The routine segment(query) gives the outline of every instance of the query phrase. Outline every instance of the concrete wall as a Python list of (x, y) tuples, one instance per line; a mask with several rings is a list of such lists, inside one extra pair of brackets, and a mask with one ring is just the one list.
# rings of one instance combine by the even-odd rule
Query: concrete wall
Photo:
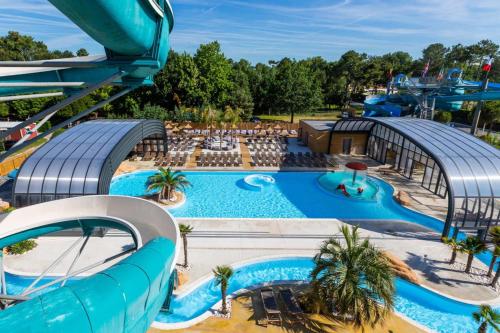
[(299, 132), (300, 138), (304, 144), (305, 144), (310, 148), (312, 152), (321, 153), (328, 153), (328, 145), (329, 141), (330, 133), (329, 131), (319, 131), (310, 126), (304, 122), (300, 122)]
[(368, 133), (341, 132), (337, 132), (333, 134), (330, 150), (331, 154), (343, 154), (343, 138), (351, 138), (352, 140), (351, 150), (351, 154), (358, 155), (364, 155), (366, 152), (366, 146), (368, 135)]

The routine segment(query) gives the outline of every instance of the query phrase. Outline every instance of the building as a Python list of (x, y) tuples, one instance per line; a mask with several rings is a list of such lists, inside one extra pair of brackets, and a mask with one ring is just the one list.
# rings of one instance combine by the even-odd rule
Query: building
[[(38, 134), (36, 130), (34, 130), (34, 129), (36, 125), (35, 124), (31, 124), (21, 129), (20, 129), (6, 137), (5, 141), (16, 142), (18, 141), (27, 134), (29, 133), (30, 135), (28, 139), (28, 140), (33, 138), (37, 136)], [(0, 132), (4, 132), (20, 124), (22, 122), (8, 121), (0, 121)]]
[(451, 127), (429, 120), (413, 118), (395, 117), (392, 118), (354, 118), (336, 121), (304, 121), (300, 123), (299, 136), (304, 144), (308, 145), (312, 151), (333, 154), (364, 154), (383, 164), (390, 165), (393, 171), (420, 183), (422, 187), (443, 198), (448, 198), (448, 212), (443, 237), (461, 230), (478, 233), (483, 238), (489, 228), (500, 224), (500, 151), (492, 146), (475, 137)]

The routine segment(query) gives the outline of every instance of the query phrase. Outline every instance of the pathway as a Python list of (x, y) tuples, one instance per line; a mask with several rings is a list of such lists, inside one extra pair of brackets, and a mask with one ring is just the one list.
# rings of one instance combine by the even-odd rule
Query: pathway
[[(266, 256), (299, 255), (312, 256), (316, 253), (320, 243), (331, 235), (337, 234), (341, 222), (335, 219), (178, 219), (180, 223), (190, 224), (195, 228), (189, 239), (189, 256), (192, 267), (189, 273), (190, 283), (210, 273), (216, 265), (226, 265)], [(420, 277), (425, 285), (454, 297), (483, 302), (496, 299), (497, 295), (490, 287), (483, 285), (457, 268), (448, 266), (450, 251), (439, 239), (440, 235), (418, 225), (403, 222), (371, 221), (360, 221), (361, 235), (369, 238), (378, 246), (396, 255), (410, 266)], [(476, 259), (473, 264), (477, 271), (483, 271), (487, 269), (485, 265)], [(459, 255), (458, 261), (462, 264), (467, 260), (464, 255)]]
[(249, 150), (246, 144), (246, 138), (242, 136), (239, 136), (240, 147), (241, 155), (242, 155), (243, 169), (247, 170), (251, 170), (255, 168), (251, 166), (252, 158)]

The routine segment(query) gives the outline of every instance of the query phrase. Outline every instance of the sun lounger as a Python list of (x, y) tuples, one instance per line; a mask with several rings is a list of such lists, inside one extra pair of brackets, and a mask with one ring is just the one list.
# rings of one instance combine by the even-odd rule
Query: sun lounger
[(292, 316), (297, 320), (301, 319), (299, 317), (303, 315), (304, 313), (300, 305), (290, 289), (279, 290), (279, 294), (285, 306), (286, 312), (290, 315)]
[(276, 324), (281, 326), (282, 320), (281, 311), (279, 310), (277, 301), (275, 297), (272, 289), (266, 289), (261, 289), (260, 293), (265, 313), (266, 313), (267, 321), (270, 324)]

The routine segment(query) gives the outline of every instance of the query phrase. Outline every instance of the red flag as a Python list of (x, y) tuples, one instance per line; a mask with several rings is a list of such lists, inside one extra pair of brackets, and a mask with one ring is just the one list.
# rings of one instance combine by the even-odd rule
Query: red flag
[(493, 57), (490, 57), (488, 61), (484, 64), (483, 65), (482, 70), (485, 72), (490, 72), (492, 67), (493, 61)]
[(427, 74), (429, 70), (430, 64), (430, 60), (429, 60), (426, 65), (422, 73), (422, 78), (424, 78)]

